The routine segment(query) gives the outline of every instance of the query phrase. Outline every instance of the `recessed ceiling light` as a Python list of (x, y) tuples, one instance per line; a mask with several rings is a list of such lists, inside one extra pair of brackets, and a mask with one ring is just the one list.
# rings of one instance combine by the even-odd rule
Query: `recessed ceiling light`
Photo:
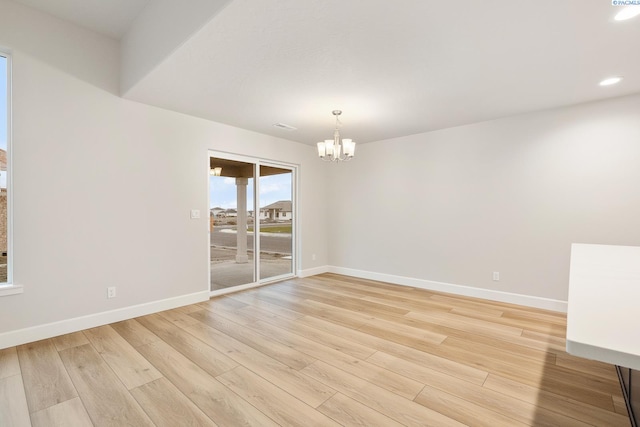
[(606, 86), (613, 85), (619, 83), (622, 79), (622, 77), (620, 76), (615, 76), (613, 77), (607, 78), (603, 80), (598, 84), (601, 86)]
[(272, 125), (274, 126), (274, 127), (290, 131), (298, 130), (294, 127), (283, 123), (276, 123)]
[(640, 15), (640, 5), (635, 5), (637, 6), (630, 6), (626, 7), (616, 14), (615, 18), (613, 18), (617, 21), (621, 21), (630, 19), (636, 16)]

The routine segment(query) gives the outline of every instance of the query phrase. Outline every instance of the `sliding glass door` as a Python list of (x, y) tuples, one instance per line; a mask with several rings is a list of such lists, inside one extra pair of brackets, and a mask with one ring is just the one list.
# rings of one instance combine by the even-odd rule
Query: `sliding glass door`
[(260, 233), (259, 237), (260, 245), (260, 279), (266, 279), (289, 275), (293, 274), (293, 226), (294, 222), (293, 195), (293, 170), (269, 165), (260, 165), (259, 187), (260, 191)]
[(295, 261), (295, 167), (220, 153), (210, 152), (209, 194), (210, 208), (209, 216), (211, 291), (222, 292), (231, 288), (246, 287), (265, 282), (293, 276)]
[(210, 195), (209, 228), (210, 237), (211, 291), (217, 290), (255, 282), (257, 276), (254, 257), (255, 249), (255, 242), (253, 234), (249, 232), (249, 227), (253, 222), (248, 213), (252, 208), (254, 197), (254, 177), (256, 168), (254, 164), (246, 162), (210, 157), (210, 166), (209, 187)]

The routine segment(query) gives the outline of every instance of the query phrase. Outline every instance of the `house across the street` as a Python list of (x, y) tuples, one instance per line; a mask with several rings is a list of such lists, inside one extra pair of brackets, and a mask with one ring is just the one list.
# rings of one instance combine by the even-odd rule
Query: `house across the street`
[[(279, 201), (261, 208), (260, 207), (259, 218), (261, 220), (286, 221), (292, 220), (292, 201)], [(255, 213), (253, 211), (249, 211), (250, 217), (254, 217)]]

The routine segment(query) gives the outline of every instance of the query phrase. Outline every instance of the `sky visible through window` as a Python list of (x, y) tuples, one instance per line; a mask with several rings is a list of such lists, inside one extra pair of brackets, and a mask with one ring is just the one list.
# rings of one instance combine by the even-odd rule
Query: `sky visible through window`
[[(263, 207), (275, 202), (282, 200), (292, 200), (292, 190), (291, 173), (260, 177), (260, 205)], [(219, 207), (225, 209), (236, 209), (237, 207), (235, 178), (210, 176), (210, 208)], [(249, 184), (247, 187), (247, 210), (254, 210), (253, 205), (253, 195), (254, 191), (253, 180), (249, 180)]]

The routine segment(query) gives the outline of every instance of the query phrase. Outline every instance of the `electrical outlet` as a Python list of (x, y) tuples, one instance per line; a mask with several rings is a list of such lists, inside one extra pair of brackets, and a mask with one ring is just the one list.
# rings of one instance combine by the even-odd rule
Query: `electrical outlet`
[(316, 259), (316, 254), (312, 254), (312, 260), (315, 261)]
[(190, 211), (190, 218), (193, 219), (199, 219), (200, 217), (200, 211), (196, 209), (194, 209)]
[(500, 279), (500, 273), (498, 272), (493, 272), (493, 281), (499, 281)]
[(116, 287), (108, 287), (107, 290), (107, 298), (115, 298), (116, 296)]

